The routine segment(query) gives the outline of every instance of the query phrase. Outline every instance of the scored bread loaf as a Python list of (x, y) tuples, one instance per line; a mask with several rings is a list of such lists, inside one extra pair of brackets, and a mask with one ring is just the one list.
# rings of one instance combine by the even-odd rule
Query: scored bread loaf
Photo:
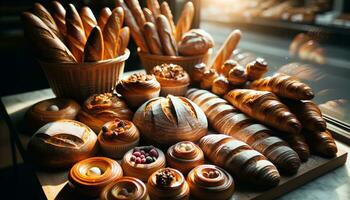
[(171, 28), (172, 30), (173, 35), (175, 36), (176, 32), (174, 31), (176, 31), (176, 27), (174, 21), (172, 13), (168, 3), (165, 1), (163, 1), (160, 8), (161, 12), (161, 14), (162, 14), (167, 17), (168, 20)]
[(121, 55), (124, 54), (125, 51), (128, 45), (130, 37), (130, 31), (129, 27), (125, 26), (127, 27), (123, 27), (120, 31), (117, 43), (117, 55)]
[(62, 4), (57, 1), (52, 1), (50, 7), (51, 5), (51, 13), (52, 17), (54, 20), (58, 28), (58, 29), (63, 36), (67, 35), (66, 34), (66, 28), (65, 19), (66, 11)]
[(105, 25), (107, 22), (112, 13), (112, 11), (107, 7), (103, 8), (102, 8), (99, 14), (98, 22), (98, 26), (99, 26), (101, 30), (103, 30)]
[(122, 8), (118, 7), (113, 10), (111, 15), (108, 20), (103, 30), (104, 48), (104, 59), (110, 59), (114, 58), (117, 54), (117, 47), (116, 47), (119, 35), (120, 30), (122, 26), (124, 18), (124, 12)]
[(129, 8), (137, 23), (140, 28), (142, 29), (146, 21), (145, 17), (143, 13), (140, 5), (138, 0), (126, 0), (125, 2), (127, 3), (128, 7)]
[(234, 89), (225, 95), (225, 99), (233, 105), (244, 113), (253, 118), (265, 124), (284, 132), (295, 134), (299, 133), (301, 130), (301, 125), (299, 121), (295, 115), (289, 111), (288, 107), (279, 101), (278, 97), (271, 92), (263, 91), (259, 91), (247, 89)]
[(175, 39), (173, 35), (172, 34), (170, 25), (168, 19), (163, 15), (159, 15), (156, 19), (156, 24), (158, 32), (162, 46), (163, 50), (165, 55), (172, 56), (176, 56), (177, 54), (177, 47)]
[(194, 6), (192, 2), (190, 1), (186, 3), (182, 12), (177, 22), (175, 32), (175, 39), (178, 43), (182, 38), (183, 34), (190, 30), (190, 28), (191, 28), (194, 15)]
[(154, 16), (154, 18), (156, 18), (161, 14), (160, 7), (158, 0), (148, 0), (146, 1), (147, 7), (153, 14)]
[(260, 153), (254, 150), (249, 146), (245, 143), (234, 138), (230, 136), (222, 134), (211, 134), (203, 137), (199, 142), (199, 147), (203, 150), (204, 154), (209, 160), (215, 164), (225, 169), (233, 175), (233, 177), (245, 182), (256, 185), (268, 187), (273, 187), (279, 184), (280, 177), (279, 173), (274, 165), (269, 161)]
[(95, 26), (91, 31), (91, 33), (90, 33), (85, 46), (84, 51), (83, 61), (86, 62), (95, 62), (103, 59), (104, 47), (102, 32), (98, 26)]
[(80, 17), (81, 17), (86, 37), (89, 37), (89, 35), (91, 31), (97, 24), (96, 18), (95, 17), (92, 11), (88, 6), (84, 6), (80, 11)]
[(22, 20), (24, 24), (26, 37), (30, 38), (31, 43), (35, 48), (36, 52), (41, 60), (48, 62), (76, 63), (77, 62), (75, 58), (69, 50), (65, 45), (51, 30), (42, 20), (33, 14), (25, 11), (22, 15)]
[(156, 26), (152, 23), (150, 22), (146, 22), (144, 25), (143, 29), (145, 38), (147, 40), (149, 48), (151, 53), (157, 55), (161, 55), (163, 54), (161, 42), (158, 34)]
[(86, 39), (84, 29), (81, 18), (80, 17), (74, 5), (73, 4), (69, 4), (67, 9), (66, 16), (66, 26), (67, 30), (66, 39), (67, 45), (70, 50), (76, 59), (78, 63), (81, 63), (85, 44), (86, 43)]
[(300, 166), (300, 160), (297, 153), (290, 148), (287, 143), (277, 137), (272, 136), (273, 131), (267, 127), (258, 123), (250, 117), (242, 113), (237, 109), (231, 105), (225, 100), (205, 90), (201, 90), (193, 88), (187, 91), (186, 97), (193, 101), (195, 103), (203, 110), (207, 117), (210, 125), (213, 128), (218, 132), (229, 135), (248, 144), (254, 149), (258, 151), (268, 158), (282, 172), (291, 174), (296, 173)]
[(152, 12), (147, 8), (143, 8), (143, 12), (145, 17), (146, 22), (152, 22), (150, 23), (156, 24), (155, 19)]

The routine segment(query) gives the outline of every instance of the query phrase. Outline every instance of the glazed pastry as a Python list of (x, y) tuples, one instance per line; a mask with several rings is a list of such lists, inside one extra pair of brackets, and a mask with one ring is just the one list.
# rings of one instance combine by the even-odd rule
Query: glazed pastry
[(184, 33), (184, 34), (182, 38), (178, 45), (178, 50), (180, 55), (186, 56), (190, 56), (201, 55), (207, 53), (209, 49), (213, 47), (214, 45), (214, 41), (210, 34), (200, 29), (193, 29), (188, 32)]
[(117, 118), (122, 119), (130, 120), (133, 114), (132, 112), (121, 99), (111, 93), (105, 93), (103, 94), (96, 94), (91, 96), (85, 101), (82, 109), (77, 116), (78, 120), (89, 126), (95, 133), (99, 133), (101, 129), (104, 124)]
[(262, 78), (264, 74), (268, 71), (268, 65), (266, 61), (262, 58), (257, 58), (256, 60), (248, 64), (247, 64), (246, 68), (247, 76), (248, 80), (253, 81)]
[(166, 166), (166, 162), (164, 154), (161, 150), (152, 146), (142, 146), (140, 147), (135, 147), (135, 148), (128, 151), (124, 156), (121, 163), (125, 175), (135, 177), (145, 182), (146, 182), (153, 172), (157, 171), (157, 170), (165, 167)]
[(65, 19), (66, 11), (65, 9), (60, 2), (56, 1), (51, 1), (51, 13), (52, 17), (54, 20), (57, 26), (60, 33), (64, 36), (66, 35), (66, 28)]
[(236, 66), (228, 72), (227, 78), (230, 83), (231, 84), (235, 86), (239, 86), (244, 85), (247, 81), (247, 74), (245, 70), (241, 65), (238, 65)]
[(279, 101), (278, 97), (273, 94), (273, 93), (265, 91), (259, 91), (247, 89), (236, 89), (231, 91), (225, 95), (225, 99), (237, 108), (247, 115), (265, 124), (275, 128), (281, 131), (294, 134), (299, 133), (301, 129), (301, 125), (299, 121), (295, 115), (289, 111), (288, 107)]
[(229, 82), (226, 77), (222, 76), (220, 76), (213, 80), (211, 91), (215, 94), (221, 96), (225, 94), (230, 91), (230, 86)]
[(105, 25), (107, 22), (112, 13), (112, 11), (107, 7), (103, 8), (102, 8), (99, 14), (98, 22), (98, 26), (99, 26), (101, 30), (103, 30)]
[(79, 122), (72, 120), (57, 120), (59, 121), (51, 122), (40, 128), (32, 137), (29, 142), (27, 149), (31, 159), (38, 165), (49, 168), (66, 168), (81, 160), (85, 159), (95, 154), (97, 150), (97, 138), (95, 133), (87, 126)]
[(84, 29), (86, 38), (88, 38), (92, 29), (96, 26), (97, 26), (97, 21), (92, 11), (88, 6), (84, 6), (80, 11), (80, 17), (81, 17)]
[(146, 141), (152, 144), (163, 147), (168, 147), (180, 141), (189, 141), (196, 142), (208, 132), (208, 126), (206, 117), (202, 110), (194, 103), (185, 97), (168, 95), (167, 97), (161, 97), (152, 99), (141, 106), (136, 112), (133, 119), (134, 124), (138, 127), (143, 136)]
[(98, 136), (98, 140), (102, 151), (106, 156), (117, 159), (121, 159), (127, 151), (137, 146), (139, 142), (140, 134), (138, 130), (132, 122), (127, 120), (122, 120), (117, 118), (113, 121), (107, 122), (102, 128)]
[(312, 151), (325, 157), (332, 157), (336, 156), (337, 150), (338, 152), (337, 147), (331, 133), (327, 130), (322, 132), (317, 132), (303, 131), (303, 134)]
[(303, 135), (301, 134), (282, 134), (284, 135), (279, 134), (278, 136), (280, 137), (289, 144), (290, 147), (297, 153), (299, 157), (302, 162), (306, 162), (310, 156), (310, 150), (308, 145)]
[(208, 200), (216, 199), (217, 200), (226, 200), (231, 198), (234, 192), (235, 187), (234, 182), (232, 176), (228, 172), (221, 168), (214, 165), (200, 165), (195, 168), (191, 170), (187, 177), (187, 182), (190, 188), (191, 197), (195, 199)]
[(263, 78), (255, 81), (251, 83), (250, 88), (258, 90), (267, 91), (272, 92), (278, 96), (283, 98), (287, 98), (297, 100), (308, 100), (313, 98), (314, 94), (311, 88), (311, 87), (288, 75), (277, 73), (275, 75)]
[(206, 71), (208, 67), (207, 66), (205, 63), (198, 63), (200, 64), (196, 64), (193, 69), (192, 73), (191, 80), (193, 83), (199, 83), (201, 81), (205, 71)]
[(221, 66), (219, 71), (217, 72), (222, 74), (226, 77), (228, 77), (230, 70), (236, 67), (238, 64), (235, 60), (231, 59), (227, 60), (226, 60), (222, 66)]
[(193, 3), (190, 1), (188, 1), (185, 5), (181, 14), (177, 22), (175, 32), (175, 38), (176, 42), (179, 42), (182, 38), (184, 34), (185, 33), (189, 31), (192, 25), (195, 9)]
[(122, 177), (123, 173), (121, 166), (119, 165), (117, 161), (104, 157), (93, 157), (81, 161), (75, 164), (71, 169), (68, 175), (69, 184), (74, 190), (76, 192), (86, 197), (96, 197), (100, 194), (104, 187), (113, 181)]
[(165, 199), (170, 200), (188, 200), (190, 193), (189, 187), (183, 175), (178, 170), (171, 168), (164, 168), (158, 170), (151, 175), (148, 180), (147, 186), (150, 198), (153, 200), (161, 200)]
[(202, 151), (197, 145), (192, 142), (188, 141), (183, 141), (177, 143), (169, 148), (166, 155), (167, 165), (180, 171), (182, 174), (187, 175), (190, 170), (199, 165), (204, 164), (204, 155)]
[(121, 80), (117, 85), (116, 87), (116, 91), (123, 96), (126, 100), (129, 106), (133, 108), (137, 108), (145, 102), (151, 99), (159, 96), (160, 90), (160, 85), (156, 78), (152, 75), (148, 75), (141, 73), (136, 73), (132, 75), (131, 75), (125, 79)]
[(70, 119), (74, 120), (79, 112), (80, 108), (79, 104), (73, 100), (69, 99), (57, 98), (53, 98), (51, 99), (44, 100), (35, 104), (27, 111), (26, 116), (27, 126), (30, 133), (34, 133), (36, 131), (41, 127), (50, 122), (53, 122), (62, 119)]
[(233, 177), (247, 183), (257, 185), (261, 187), (273, 187), (278, 185), (280, 178), (279, 172), (277, 171), (276, 167), (261, 154), (253, 149), (245, 143), (241, 141), (237, 140), (230, 136), (222, 134), (210, 134), (202, 138), (199, 143), (200, 148), (203, 150), (205, 157), (215, 164), (225, 169), (233, 175)]
[(293, 56), (297, 55), (300, 47), (305, 43), (310, 40), (312, 39), (307, 35), (303, 33), (301, 33), (296, 36), (295, 37), (291, 43), (289, 49), (290, 54)]
[(218, 74), (214, 69), (209, 69), (211, 70), (206, 70), (203, 74), (202, 79), (200, 83), (200, 86), (202, 89), (211, 90), (213, 81), (220, 76)]
[(218, 132), (229, 135), (248, 144), (255, 150), (261, 153), (266, 157), (282, 172), (286, 174), (291, 174), (296, 173), (300, 166), (300, 160), (297, 153), (290, 148), (287, 143), (277, 137), (271, 136), (275, 132), (265, 126), (258, 123), (253, 119), (242, 113), (237, 109), (229, 104), (228, 102), (205, 90), (190, 89), (186, 96), (199, 106), (205, 113), (212, 128)]
[(162, 96), (166, 96), (170, 94), (177, 96), (184, 96), (186, 93), (188, 86), (190, 82), (190, 79), (188, 74), (181, 66), (173, 64), (163, 64), (155, 66), (151, 71), (151, 74), (155, 74), (154, 75), (161, 86), (161, 90), (160, 95)]
[(102, 200), (120, 200), (124, 199), (133, 200), (150, 200), (147, 190), (146, 186), (141, 180), (137, 179), (138, 178), (123, 176), (125, 177), (120, 178), (106, 186), (101, 193), (100, 198)]

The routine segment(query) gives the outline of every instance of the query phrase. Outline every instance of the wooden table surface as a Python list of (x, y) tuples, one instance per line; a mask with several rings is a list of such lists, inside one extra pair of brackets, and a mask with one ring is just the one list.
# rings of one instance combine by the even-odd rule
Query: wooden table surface
[[(350, 199), (350, 161), (348, 160), (346, 164), (332, 171), (325, 175), (320, 177), (305, 185), (279, 198), (282, 199), (346, 199)], [(20, 144), (25, 149), (31, 135), (26, 135), (23, 129), (23, 116), (28, 108), (35, 103), (42, 100), (54, 97), (51, 89), (46, 89), (25, 93), (7, 96), (1, 98), (11, 122), (14, 126), (19, 134)], [(71, 194), (67, 185), (67, 171), (54, 172), (35, 171), (35, 172), (40, 183), (43, 191), (47, 199), (65, 199)], [(342, 153), (349, 152), (350, 148), (347, 146), (337, 141), (337, 144)], [(311, 161), (308, 165), (312, 168), (313, 163)], [(302, 174), (305, 170), (299, 170)], [(124, 75), (130, 74), (128, 72)], [(72, 198), (76, 198), (71, 196)]]

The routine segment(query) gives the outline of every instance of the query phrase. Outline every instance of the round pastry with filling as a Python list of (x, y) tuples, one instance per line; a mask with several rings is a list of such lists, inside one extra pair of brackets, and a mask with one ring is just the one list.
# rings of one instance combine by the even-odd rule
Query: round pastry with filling
[(190, 80), (188, 73), (179, 65), (173, 64), (162, 64), (156, 66), (152, 69), (151, 73), (154, 74), (157, 80), (160, 84), (161, 86), (161, 90), (160, 95), (162, 96), (166, 96), (170, 94), (177, 96), (184, 96), (187, 91)]
[(137, 146), (139, 142), (140, 134), (136, 127), (131, 121), (127, 120), (122, 120), (118, 118), (114, 120), (106, 123), (102, 128), (98, 136), (98, 140), (102, 151), (106, 156), (117, 159), (121, 159), (127, 151)]

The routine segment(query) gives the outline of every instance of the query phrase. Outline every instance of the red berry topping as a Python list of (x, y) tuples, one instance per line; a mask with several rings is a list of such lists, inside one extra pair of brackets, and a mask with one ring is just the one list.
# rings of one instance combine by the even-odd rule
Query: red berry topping
[(152, 149), (149, 151), (149, 155), (153, 157), (157, 157), (156, 158), (158, 157), (158, 153), (156, 149)]
[(132, 154), (136, 157), (140, 157), (141, 155), (141, 153), (137, 151)]
[(141, 159), (145, 158), (145, 155), (142, 154), (140, 157)]
[(137, 164), (140, 164), (141, 162), (141, 158), (137, 157), (135, 160), (136, 165)]
[(142, 164), (145, 164), (146, 162), (146, 158), (142, 158), (141, 161)]

